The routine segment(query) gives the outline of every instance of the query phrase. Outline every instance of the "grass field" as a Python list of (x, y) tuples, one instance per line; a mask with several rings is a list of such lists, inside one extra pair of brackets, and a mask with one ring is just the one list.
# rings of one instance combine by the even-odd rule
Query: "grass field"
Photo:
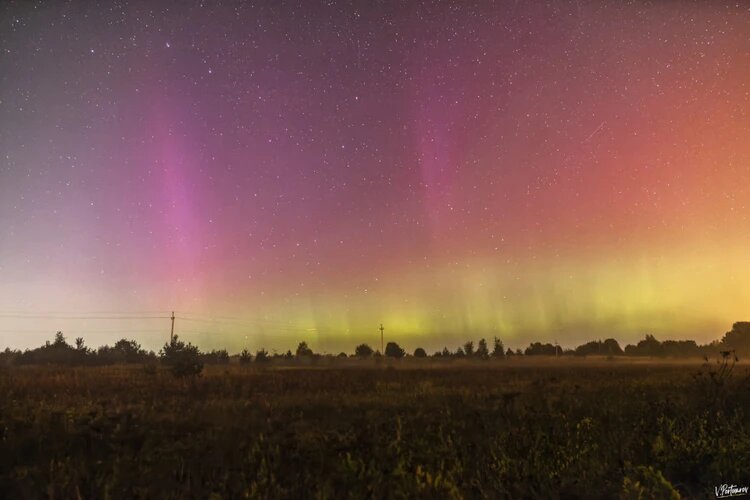
[(549, 359), (446, 364), (406, 362), (378, 365), (352, 363), (323, 367), (261, 369), (247, 366), (209, 366), (200, 377), (181, 381), (159, 367), (130, 366), (73, 368), (15, 367), (0, 371), (0, 490), (7, 498), (240, 498), (393, 498), (438, 497), (492, 498), (711, 497), (719, 483), (750, 485), (750, 395), (747, 366), (694, 362), (667, 363), (596, 360)]

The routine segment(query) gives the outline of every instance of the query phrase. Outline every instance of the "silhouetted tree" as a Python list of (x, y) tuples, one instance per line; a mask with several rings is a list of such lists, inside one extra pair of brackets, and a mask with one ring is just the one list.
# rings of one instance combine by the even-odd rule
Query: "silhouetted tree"
[(534, 342), (536, 343), (531, 343), (529, 347), (525, 349), (524, 354), (527, 355), (546, 355), (553, 356), (557, 355), (562, 354), (562, 349), (558, 346), (548, 343), (543, 344), (539, 342)]
[(508, 357), (516, 355), (515, 354), (512, 350), (511, 348), (508, 348), (505, 354), (507, 358)]
[(652, 335), (647, 334), (643, 340), (639, 341), (636, 346), (628, 345), (625, 350), (625, 355), (646, 356), (664, 356), (664, 350), (662, 344)]
[(463, 352), (464, 352), (466, 356), (470, 357), (474, 355), (475, 354), (474, 349), (474, 345), (473, 341), (468, 341), (464, 344), (463, 348)]
[(244, 365), (246, 364), (250, 364), (252, 361), (252, 356), (250, 352), (246, 349), (243, 349), (240, 354), (239, 357), (239, 362)]
[(313, 353), (312, 349), (310, 349), (305, 341), (301, 341), (303, 342), (300, 342), (296, 350), (296, 355), (298, 358), (305, 357), (312, 357)]
[(170, 343), (165, 344), (160, 353), (163, 362), (169, 366), (173, 374), (178, 377), (193, 376), (200, 374), (203, 368), (203, 363), (201, 360), (201, 354), (197, 347), (179, 340), (176, 334), (172, 339)]
[(697, 357), (701, 355), (701, 350), (695, 341), (691, 340), (666, 340), (661, 343), (663, 353), (665, 356), (676, 357)]
[(208, 364), (229, 364), (229, 355), (226, 350), (222, 349), (223, 350), (213, 350), (207, 353), (202, 356), (203, 361)]
[(150, 354), (141, 348), (140, 344), (133, 340), (121, 339), (116, 342), (113, 346), (103, 346), (99, 348), (96, 353), (96, 364), (103, 364), (126, 363), (141, 363), (150, 359), (153, 360), (156, 356), (152, 353)]
[(355, 347), (355, 356), (362, 358), (366, 358), (372, 356), (373, 354), (373, 350), (369, 345), (365, 344), (361, 344)]
[(501, 358), (505, 356), (503, 343), (498, 337), (494, 337), (493, 348), (491, 355), (495, 358)]
[(397, 358), (397, 359), (401, 358), (405, 355), (405, 351), (395, 342), (390, 342), (386, 344), (385, 351), (385, 355), (388, 357)]
[(21, 364), (50, 364), (73, 365), (81, 364), (85, 363), (88, 352), (84, 349), (79, 350), (68, 344), (62, 332), (59, 331), (55, 334), (53, 342), (46, 341), (44, 346), (34, 349), (25, 351), (16, 359), (16, 363)]
[(416, 348), (414, 352), (414, 357), (417, 358), (423, 358), (427, 357), (426, 351), (422, 348)]
[(745, 356), (750, 355), (750, 322), (735, 322), (729, 332), (726, 332), (721, 341), (721, 349), (726, 350), (734, 350), (737, 354)]
[(601, 350), (601, 341), (591, 341), (584, 344), (577, 346), (574, 352), (577, 356), (599, 355)]
[(52, 345), (57, 347), (68, 346), (68, 345), (62, 331), (58, 331), (55, 335), (54, 340)]
[(624, 354), (623, 350), (620, 346), (617, 340), (612, 338), (608, 338), (603, 341), (603, 347), (605, 354), (610, 355), (620, 355)]
[(573, 351), (575, 355), (581, 356), (594, 355), (622, 355), (623, 351), (616, 340), (611, 338), (604, 341), (593, 341), (580, 345)]
[(486, 340), (483, 338), (479, 340), (476, 351), (475, 356), (481, 359), (489, 359), (489, 353), (487, 344)]
[(139, 343), (134, 340), (121, 339), (114, 344), (113, 350), (119, 354), (123, 361), (128, 362), (135, 362), (140, 360), (140, 358), (146, 353), (142, 349)]
[(11, 350), (8, 346), (0, 355), (0, 366), (9, 366), (17, 363), (22, 353), (18, 350)]
[(75, 346), (77, 351), (88, 351), (88, 350), (85, 346), (84, 339), (81, 337), (77, 337), (75, 341)]
[(442, 356), (447, 358), (451, 356), (451, 352), (449, 351), (447, 347), (444, 347), (443, 351), (442, 349)]
[(269, 355), (267, 351), (266, 350), (262, 348), (256, 352), (255, 358), (255, 362), (259, 364), (264, 364), (270, 361)]

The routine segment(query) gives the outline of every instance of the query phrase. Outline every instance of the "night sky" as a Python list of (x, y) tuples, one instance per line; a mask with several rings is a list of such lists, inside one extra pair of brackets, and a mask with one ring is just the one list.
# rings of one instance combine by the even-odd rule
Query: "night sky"
[(650, 332), (660, 338), (714, 339), (750, 314), (750, 7), (746, 2), (635, 2), (582, 0), (570, 2), (139, 2), (4, 2), (0, 8), (0, 346), (37, 346), (59, 329), (96, 347), (125, 336), (157, 349), (169, 336), (168, 311), (178, 310), (177, 333), (203, 347), (287, 349), (306, 339), (316, 351), (350, 350), (363, 341), (379, 347), (379, 324), (407, 349), (456, 347), (465, 340), (497, 335), (514, 348), (539, 340), (567, 345), (612, 336), (629, 343)]

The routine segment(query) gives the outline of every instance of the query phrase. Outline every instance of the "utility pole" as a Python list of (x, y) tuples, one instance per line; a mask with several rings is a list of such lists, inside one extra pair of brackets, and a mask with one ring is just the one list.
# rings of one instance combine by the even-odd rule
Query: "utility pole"
[(172, 311), (171, 316), (171, 322), (170, 341), (170, 345), (172, 344), (174, 336), (174, 328), (175, 316), (174, 311)]
[(381, 333), (381, 355), (384, 355), (384, 328), (382, 322), (379, 329)]

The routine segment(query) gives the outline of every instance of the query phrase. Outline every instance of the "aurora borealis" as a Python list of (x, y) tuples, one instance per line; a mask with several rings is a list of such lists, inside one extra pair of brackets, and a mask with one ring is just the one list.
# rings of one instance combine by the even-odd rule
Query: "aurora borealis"
[[(287, 349), (306, 339), (315, 350), (351, 350), (358, 342), (379, 343), (378, 325), (408, 349), (455, 347), (468, 338), (500, 336), (510, 346), (556, 340), (564, 345), (612, 336), (629, 343), (649, 332), (661, 338), (713, 339), (750, 314), (750, 12), (746, 2), (580, 2), (141, 2), (3, 3), (0, 16), (0, 345), (35, 346), (59, 329), (97, 345), (126, 335), (153, 349), (164, 343), (168, 321), (137, 318), (144, 311), (185, 311), (176, 331), (204, 347)], [(54, 318), (105, 312), (135, 320)]]

